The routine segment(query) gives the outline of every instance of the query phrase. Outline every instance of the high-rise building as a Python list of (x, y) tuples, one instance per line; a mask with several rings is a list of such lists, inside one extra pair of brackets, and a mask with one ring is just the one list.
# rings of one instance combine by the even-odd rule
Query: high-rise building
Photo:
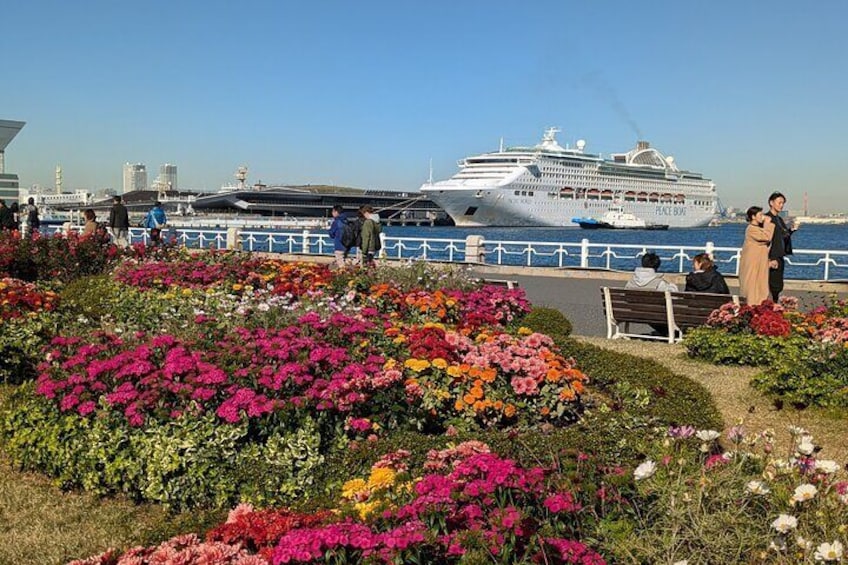
[(159, 190), (178, 190), (177, 179), (177, 165), (165, 164), (160, 166), (159, 171), (159, 175), (156, 184), (162, 188)]
[(0, 120), (0, 198), (4, 199), (7, 205), (18, 201), (19, 195), (19, 179), (17, 174), (11, 173), (7, 173), (5, 169), (5, 149), (25, 124), (26, 122), (6, 120)]
[(135, 164), (125, 163), (123, 170), (123, 192), (125, 193), (147, 189), (147, 176), (146, 165), (139, 163)]

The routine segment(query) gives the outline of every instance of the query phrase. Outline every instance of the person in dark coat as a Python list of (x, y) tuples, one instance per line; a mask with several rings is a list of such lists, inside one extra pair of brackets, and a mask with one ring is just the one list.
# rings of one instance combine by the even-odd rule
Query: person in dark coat
[(779, 296), (783, 289), (784, 283), (785, 256), (793, 254), (791, 236), (798, 228), (797, 222), (793, 223), (792, 228), (788, 227), (781, 216), (786, 200), (785, 196), (779, 192), (773, 192), (768, 198), (769, 210), (765, 215), (772, 217), (772, 222), (775, 226), (769, 251), (769, 291), (775, 303), (779, 301)]
[(693, 263), (694, 271), (688, 274), (686, 278), (685, 292), (695, 292), (719, 294), (731, 294), (723, 276), (716, 269), (712, 258), (706, 253), (697, 254), (693, 259)]
[(110, 211), (108, 222), (108, 226), (112, 234), (113, 239), (116, 245), (121, 248), (126, 248), (129, 244), (129, 218), (127, 209), (122, 203), (122, 197), (116, 194), (113, 198), (113, 205)]
[(15, 227), (15, 223), (13, 213), (9, 207), (7, 207), (4, 200), (0, 199), (0, 229), (12, 231)]
[(333, 239), (335, 264), (338, 268), (343, 269), (345, 266), (345, 261), (348, 251), (342, 241), (344, 226), (347, 220), (347, 215), (345, 214), (341, 205), (335, 205), (332, 209), (331, 213), (333, 220), (329, 230), (329, 236)]

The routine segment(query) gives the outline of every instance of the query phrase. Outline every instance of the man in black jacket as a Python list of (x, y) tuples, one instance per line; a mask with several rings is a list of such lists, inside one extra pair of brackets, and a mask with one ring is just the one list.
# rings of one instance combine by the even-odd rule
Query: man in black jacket
[(127, 209), (122, 203), (122, 197), (116, 194), (113, 199), (113, 205), (110, 211), (108, 226), (112, 234), (115, 243), (118, 247), (125, 248), (129, 243), (129, 221)]
[(773, 302), (778, 302), (779, 296), (783, 289), (784, 283), (785, 256), (792, 254), (791, 234), (797, 229), (797, 225), (793, 224), (792, 228), (788, 227), (780, 214), (783, 210), (786, 200), (785, 196), (779, 192), (773, 192), (768, 198), (769, 210), (766, 214), (771, 217), (775, 227), (771, 244), (769, 250), (769, 288)]

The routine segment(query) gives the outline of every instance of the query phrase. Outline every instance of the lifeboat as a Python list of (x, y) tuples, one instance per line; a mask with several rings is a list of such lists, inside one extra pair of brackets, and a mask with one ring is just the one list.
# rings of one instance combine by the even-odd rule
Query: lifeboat
[(598, 199), (601, 192), (597, 189), (589, 189), (586, 193), (587, 198), (590, 199)]
[(648, 201), (651, 202), (659, 202), (659, 198), (660, 198), (658, 193), (653, 192), (648, 195)]
[(631, 202), (636, 201), (636, 192), (634, 191), (626, 191), (624, 195), (624, 199), (625, 201), (629, 201)]
[(600, 196), (602, 201), (603, 200), (612, 200), (613, 198), (613, 191), (611, 190), (603, 190)]
[(648, 200), (648, 194), (645, 192), (639, 192), (637, 195), (637, 201), (642, 202), (647, 202)]

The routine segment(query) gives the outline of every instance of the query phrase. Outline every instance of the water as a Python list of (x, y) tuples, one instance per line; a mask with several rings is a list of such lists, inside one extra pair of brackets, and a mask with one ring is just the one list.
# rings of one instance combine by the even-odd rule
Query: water
[[(578, 228), (480, 228), (387, 226), (382, 229), (387, 235), (395, 237), (418, 237), (463, 239), (468, 235), (481, 235), (488, 240), (554, 242), (567, 242), (578, 243), (584, 238), (594, 243), (683, 246), (703, 246), (710, 241), (717, 247), (742, 247), (746, 223), (731, 223), (713, 227), (691, 228), (678, 228), (660, 231), (630, 230), (585, 230)], [(830, 225), (804, 224), (792, 237), (793, 249), (835, 250), (848, 251), (848, 224)]]

